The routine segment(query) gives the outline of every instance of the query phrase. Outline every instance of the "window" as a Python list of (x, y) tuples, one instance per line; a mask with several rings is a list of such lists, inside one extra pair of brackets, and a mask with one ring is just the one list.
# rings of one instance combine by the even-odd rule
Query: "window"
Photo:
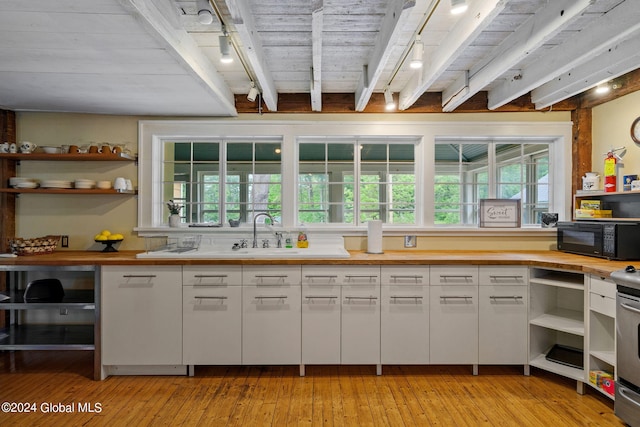
[(418, 138), (364, 138), (345, 137), (341, 138), (300, 138), (298, 147), (299, 157), (297, 205), (297, 222), (307, 224), (329, 223), (358, 225), (374, 219), (379, 219), (388, 224), (416, 224), (416, 182), (415, 147), (418, 142)]
[(164, 204), (170, 200), (183, 205), (181, 213), (182, 222), (191, 223), (218, 223), (225, 222), (229, 219), (239, 219), (243, 222), (248, 222), (257, 212), (268, 212), (276, 219), (281, 217), (282, 209), (281, 161), (280, 156), (281, 145), (279, 141), (269, 140), (228, 139), (213, 141), (165, 141), (163, 147), (162, 191)]
[(552, 184), (550, 162), (550, 139), (536, 140), (527, 139), (515, 140), (491, 140), (469, 139), (461, 140), (440, 138), (436, 141), (435, 154), (435, 225), (474, 225), (478, 223), (478, 212), (479, 200), (485, 198), (498, 198), (521, 199), (522, 215), (521, 221), (523, 225), (539, 224), (541, 213), (553, 210), (550, 187)]

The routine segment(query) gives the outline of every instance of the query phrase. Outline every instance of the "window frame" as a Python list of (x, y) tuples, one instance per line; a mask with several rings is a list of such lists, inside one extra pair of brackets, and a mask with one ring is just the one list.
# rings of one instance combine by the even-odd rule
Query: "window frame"
[[(411, 226), (385, 227), (385, 232), (401, 234), (442, 235), (488, 235), (499, 231), (465, 227), (451, 228), (434, 227), (434, 209), (424, 209), (434, 204), (433, 188), (434, 184), (433, 164), (435, 140), (441, 137), (474, 138), (481, 136), (505, 138), (512, 137), (553, 137), (556, 141), (553, 145), (553, 167), (556, 179), (554, 187), (550, 190), (555, 198), (560, 220), (571, 220), (571, 169), (564, 166), (571, 159), (572, 123), (562, 113), (551, 113), (546, 116), (552, 121), (492, 121), (493, 117), (508, 117), (502, 114), (479, 114), (473, 116), (473, 121), (452, 120), (437, 122), (438, 115), (427, 114), (403, 115), (399, 117), (386, 115), (372, 115), (363, 120), (361, 116), (341, 116), (339, 121), (330, 115), (311, 121), (304, 117), (291, 117), (286, 120), (247, 116), (241, 119), (226, 118), (198, 120), (139, 120), (138, 165), (138, 222), (135, 230), (141, 235), (162, 235), (185, 232), (185, 229), (169, 229), (163, 218), (167, 208), (158, 201), (161, 194), (157, 188), (159, 164), (161, 157), (159, 151), (163, 141), (181, 138), (192, 140), (208, 140), (213, 137), (226, 136), (277, 136), (282, 138), (282, 225), (292, 229), (297, 227), (295, 220), (297, 213), (291, 208), (297, 204), (296, 184), (298, 154), (296, 141), (300, 137), (323, 135), (332, 137), (344, 135), (354, 136), (415, 136), (422, 139), (416, 153), (416, 179), (419, 185), (417, 197), (422, 197), (422, 203), (416, 207), (417, 225)], [(320, 227), (306, 226), (307, 231), (317, 232), (361, 235), (366, 232), (366, 225), (356, 226), (333, 225)], [(549, 233), (549, 229), (535, 227), (528, 230), (499, 230), (501, 234), (538, 232)], [(197, 230), (204, 233), (239, 233), (237, 228), (230, 229), (226, 226), (222, 228)], [(522, 117), (532, 117), (524, 113)]]

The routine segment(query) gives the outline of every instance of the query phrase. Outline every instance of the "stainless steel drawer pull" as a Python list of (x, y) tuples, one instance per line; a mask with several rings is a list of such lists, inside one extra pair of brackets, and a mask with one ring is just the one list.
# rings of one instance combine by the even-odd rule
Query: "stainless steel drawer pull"
[(223, 296), (196, 296), (193, 298), (200, 300), (206, 299), (217, 300), (225, 300), (229, 297)]
[(400, 279), (412, 279), (418, 282), (418, 280), (423, 278), (423, 276), (421, 275), (391, 275), (391, 279), (395, 281), (399, 280)]
[(489, 277), (492, 279), (505, 279), (509, 278), (516, 279), (521, 279), (525, 278), (521, 275), (490, 275)]
[(474, 277), (471, 275), (442, 275), (441, 278), (446, 280), (447, 279), (460, 278), (469, 279)]
[(521, 296), (515, 296), (517, 295), (509, 296), (495, 296), (493, 295), (488, 297), (491, 299), (496, 300), (506, 300), (510, 299), (517, 300), (521, 300), (524, 298)]
[(371, 296), (367, 297), (349, 296), (345, 296), (345, 298), (347, 301), (354, 300), (377, 300), (377, 297)]
[(403, 300), (414, 300), (416, 304), (422, 300), (424, 298), (421, 296), (390, 296), (391, 302), (392, 303), (396, 304), (398, 299)]
[(282, 296), (256, 296), (255, 298), (256, 300), (271, 299), (287, 299), (288, 297), (284, 295), (280, 295)]
[(306, 275), (305, 278), (310, 279), (318, 279), (322, 278), (327, 279), (335, 279), (339, 276), (335, 275)]
[(440, 296), (440, 299), (443, 300), (451, 299), (460, 300), (466, 300), (473, 299), (473, 296)]
[(379, 276), (375, 275), (347, 275), (345, 276), (348, 281), (350, 281), (354, 279), (369, 279), (369, 282), (373, 282)]
[(278, 278), (283, 279), (288, 277), (288, 275), (257, 275), (254, 277), (262, 279), (267, 278)]
[(195, 278), (226, 278), (229, 276), (225, 275), (194, 275)]
[(123, 275), (124, 278), (153, 278), (158, 277), (155, 275)]
[(336, 299), (339, 297), (337, 296), (307, 296), (304, 298), (311, 299)]
[(636, 400), (640, 396), (633, 392), (623, 387), (620, 387), (619, 394), (621, 396), (636, 406), (640, 407), (640, 403)]

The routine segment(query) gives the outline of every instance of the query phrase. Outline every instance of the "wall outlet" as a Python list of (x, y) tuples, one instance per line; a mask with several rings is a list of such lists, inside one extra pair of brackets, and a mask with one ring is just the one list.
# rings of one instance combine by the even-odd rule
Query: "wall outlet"
[(66, 248), (70, 247), (69, 246), (69, 236), (67, 235), (63, 235), (61, 238), (61, 247)]
[(417, 245), (417, 236), (413, 235), (408, 235), (404, 236), (404, 247), (407, 248), (415, 248)]

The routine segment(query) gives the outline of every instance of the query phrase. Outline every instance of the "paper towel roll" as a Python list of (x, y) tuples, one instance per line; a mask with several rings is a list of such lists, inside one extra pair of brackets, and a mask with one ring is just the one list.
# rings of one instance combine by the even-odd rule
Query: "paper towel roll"
[(367, 242), (367, 252), (374, 254), (379, 254), (383, 253), (382, 246), (382, 220), (372, 220), (368, 221)]

